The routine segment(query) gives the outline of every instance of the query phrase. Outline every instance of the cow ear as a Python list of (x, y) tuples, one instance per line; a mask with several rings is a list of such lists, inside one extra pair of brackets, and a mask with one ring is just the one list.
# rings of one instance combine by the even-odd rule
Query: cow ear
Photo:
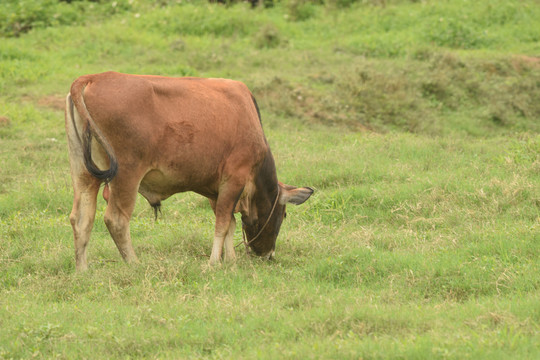
[(304, 203), (313, 194), (314, 190), (309, 187), (305, 187), (297, 188), (293, 186), (282, 184), (280, 182), (280, 199), (279, 201), (281, 205), (285, 205), (287, 203), (291, 203), (297, 205)]

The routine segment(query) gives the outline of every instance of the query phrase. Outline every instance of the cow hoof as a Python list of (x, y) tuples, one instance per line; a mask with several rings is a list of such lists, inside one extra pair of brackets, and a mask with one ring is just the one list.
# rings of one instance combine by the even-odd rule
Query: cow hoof
[(137, 258), (134, 258), (130, 259), (126, 259), (125, 262), (130, 265), (139, 265), (140, 263), (139, 259)]
[(84, 273), (88, 271), (88, 266), (76, 266), (76, 272), (79, 273)]
[(88, 270), (88, 264), (85, 262), (76, 262), (76, 272), (80, 273), (85, 272)]
[(219, 267), (222, 265), (222, 262), (218, 260), (209, 260), (207, 264), (208, 266), (212, 268)]
[(221, 262), (213, 262), (209, 261), (201, 265), (201, 271), (204, 273), (211, 272), (221, 268), (222, 265)]

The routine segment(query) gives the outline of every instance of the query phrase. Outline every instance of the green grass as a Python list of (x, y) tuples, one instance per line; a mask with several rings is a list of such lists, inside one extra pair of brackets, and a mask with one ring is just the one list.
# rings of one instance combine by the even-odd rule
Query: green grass
[[(540, 63), (540, 6), (534, 1), (385, 1), (359, 1), (343, 9), (344, 1), (329, 1), (320, 5), (285, 0), (272, 8), (251, 10), (248, 5), (217, 6), (204, 3), (148, 2), (118, 1), (113, 15), (108, 16), (112, 3), (33, 1), (0, 3), (0, 176), (0, 358), (202, 358), (529, 359), (539, 358), (540, 326)], [(315, 188), (317, 193), (304, 205), (290, 208), (277, 243), (277, 260), (268, 262), (246, 256), (239, 246), (237, 263), (208, 268), (214, 217), (206, 200), (194, 194), (179, 194), (164, 202), (162, 216), (155, 223), (151, 207), (140, 197), (130, 227), (140, 266), (124, 265), (102, 221), (106, 203), (100, 198), (89, 250), (89, 272), (75, 274), (71, 226), (68, 219), (72, 198), (62, 107), (71, 82), (79, 75), (107, 70), (180, 76), (228, 77), (244, 81), (254, 91), (262, 111), (264, 128), (275, 155), (280, 181)]]

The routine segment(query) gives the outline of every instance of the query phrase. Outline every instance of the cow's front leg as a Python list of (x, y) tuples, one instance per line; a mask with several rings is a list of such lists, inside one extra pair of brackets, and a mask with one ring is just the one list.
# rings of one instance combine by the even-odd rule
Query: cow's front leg
[(215, 232), (212, 250), (209, 261), (211, 266), (220, 263), (224, 245), (226, 251), (225, 256), (225, 260), (233, 260), (235, 257), (234, 253), (234, 249), (232, 245), (232, 234), (229, 236), (230, 233), (234, 233), (235, 223), (233, 215), (230, 212), (228, 217), (224, 216), (220, 219), (216, 214), (216, 223)]
[(220, 262), (224, 245), (225, 247), (225, 260), (234, 260), (235, 256), (233, 242), (233, 237), (236, 225), (236, 222), (234, 218), (234, 210), (237, 201), (243, 189), (243, 186), (236, 186), (230, 182), (222, 186), (216, 202), (211, 201), (211, 204), (214, 210), (216, 216), (216, 220), (214, 240), (210, 260), (211, 265), (217, 264)]
[(227, 234), (225, 238), (224, 245), (225, 250), (224, 259), (226, 261), (231, 261), (229, 262), (235, 261), (236, 257), (234, 249), (234, 235), (236, 228), (236, 221), (234, 215), (232, 215), (232, 216)]
[(222, 252), (224, 245), (225, 238), (228, 231), (227, 225), (225, 225), (225, 222), (220, 222), (216, 221), (216, 225), (214, 238), (212, 250), (209, 261), (211, 266), (220, 263)]

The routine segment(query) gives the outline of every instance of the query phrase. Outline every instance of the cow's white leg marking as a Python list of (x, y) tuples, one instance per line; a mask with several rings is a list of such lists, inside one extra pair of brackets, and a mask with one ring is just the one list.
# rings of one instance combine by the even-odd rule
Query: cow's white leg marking
[[(212, 251), (210, 258), (210, 264), (214, 265), (219, 263), (223, 252), (223, 248), (225, 248), (224, 261), (234, 261), (236, 257), (235, 254), (233, 242), (233, 237), (235, 230), (236, 226), (236, 222), (234, 216), (231, 216), (228, 226), (224, 225), (218, 226), (216, 222), (216, 229)], [(224, 232), (223, 229), (227, 229)]]
[(224, 243), (224, 237), (216, 234), (214, 237), (213, 245), (211, 254), (210, 259), (209, 261), (210, 265), (215, 265), (220, 263), (220, 260)]
[[(220, 260), (222, 251), (223, 244), (223, 240), (217, 239), (216, 240), (217, 234), (217, 225), (216, 228), (216, 232), (214, 238), (212, 250), (209, 262), (212, 265), (218, 264)], [(209, 200), (210, 204), (216, 216), (216, 224), (217, 222), (217, 213), (216, 211), (217, 201), (210, 199)]]
[(219, 207), (217, 207), (216, 216), (216, 223), (215, 232), (212, 250), (209, 261), (212, 266), (220, 262), (226, 237), (229, 231), (230, 225), (232, 221), (232, 215), (229, 214), (229, 217), (220, 217)]
[[(234, 248), (233, 240), (234, 234), (236, 227), (236, 221), (233, 214), (230, 221), (229, 227), (224, 239), (214, 239), (214, 242), (212, 250), (212, 254), (210, 260), (210, 264), (215, 264), (219, 263), (224, 246), (225, 252), (224, 261), (234, 261), (236, 258)], [(210, 200), (211, 207), (216, 215), (216, 201)]]
[(211, 256), (209, 261), (211, 265), (219, 263), (222, 255), (224, 244), (226, 249), (225, 260), (233, 260), (235, 257), (233, 243), (233, 236), (236, 225), (233, 213), (235, 206), (244, 186), (234, 182), (230, 179), (227, 183), (222, 186), (216, 202), (211, 201), (216, 217), (215, 233)]
[(225, 238), (224, 245), (225, 249), (224, 260), (227, 261), (233, 261), (236, 259), (233, 240), (236, 227), (236, 221), (233, 214), (231, 220), (227, 234)]

